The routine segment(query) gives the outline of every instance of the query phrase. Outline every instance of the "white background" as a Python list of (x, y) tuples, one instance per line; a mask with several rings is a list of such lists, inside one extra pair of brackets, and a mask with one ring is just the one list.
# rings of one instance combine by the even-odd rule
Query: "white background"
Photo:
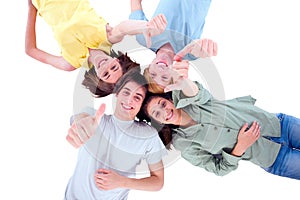
[[(54, 200), (63, 198), (66, 185), (73, 172), (76, 162), (77, 150), (71, 147), (65, 139), (69, 125), (69, 118), (73, 111), (73, 101), (74, 89), (79, 70), (71, 72), (64, 72), (38, 62), (25, 55), (24, 48), (24, 40), (27, 12), (27, 0), (2, 2), (1, 15), (1, 56), (2, 64), (0, 76), (1, 97), (0, 112), (1, 119), (0, 168), (0, 199)], [(299, 62), (300, 31), (298, 27), (300, 17), (298, 1), (294, 0), (281, 1), (277, 0), (214, 0), (211, 5), (202, 37), (206, 37), (217, 41), (219, 48), (218, 56), (212, 58), (222, 80), (226, 99), (250, 94), (258, 100), (256, 105), (272, 112), (282, 112), (300, 117), (299, 74), (300, 60)], [(241, 161), (238, 169), (224, 177), (217, 177), (180, 159), (165, 168), (165, 186), (160, 192), (131, 191), (129, 199), (134, 200), (145, 199), (202, 199), (210, 197), (214, 199), (295, 199), (299, 198), (300, 181), (280, 177), (269, 174), (253, 164)], [(97, 11), (112, 25), (128, 17), (130, 11), (129, 0), (91, 0)], [(40, 48), (58, 54), (59, 50), (53, 37), (50, 28), (39, 18), (38, 23), (38, 44)], [(143, 0), (145, 12), (150, 18), (158, 0)], [(138, 57), (136, 61), (147, 62), (149, 58)]]

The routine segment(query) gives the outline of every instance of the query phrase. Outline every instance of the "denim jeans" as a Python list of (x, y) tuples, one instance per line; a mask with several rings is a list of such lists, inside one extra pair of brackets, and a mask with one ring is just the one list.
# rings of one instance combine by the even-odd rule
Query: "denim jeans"
[(281, 127), (281, 137), (279, 138), (274, 137), (268, 138), (273, 141), (281, 144), (281, 148), (275, 161), (271, 167), (265, 168), (266, 171), (273, 174), (281, 176), (286, 177), (292, 178), (300, 180), (300, 119), (281, 113), (276, 115), (280, 121)]

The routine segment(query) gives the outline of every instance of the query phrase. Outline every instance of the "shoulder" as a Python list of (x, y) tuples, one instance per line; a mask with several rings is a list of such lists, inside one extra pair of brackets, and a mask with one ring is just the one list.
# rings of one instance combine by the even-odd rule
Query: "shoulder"
[(141, 122), (135, 121), (134, 124), (135, 129), (137, 130), (140, 135), (140, 136), (149, 137), (153, 137), (158, 136), (158, 133), (156, 129), (150, 125), (145, 122)]

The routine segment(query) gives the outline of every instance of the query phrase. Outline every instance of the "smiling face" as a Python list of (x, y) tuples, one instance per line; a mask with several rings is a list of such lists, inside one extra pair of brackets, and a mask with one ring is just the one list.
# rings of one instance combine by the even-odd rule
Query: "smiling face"
[(157, 53), (156, 57), (151, 63), (149, 67), (149, 74), (152, 79), (161, 87), (164, 89), (165, 87), (171, 83), (172, 78), (170, 72), (170, 68), (173, 62), (171, 55), (167, 54), (169, 53), (162, 52), (161, 53)]
[(105, 82), (110, 83), (116, 83), (123, 74), (121, 66), (119, 63), (119, 61), (117, 58), (113, 58), (109, 56), (108, 56), (101, 59), (97, 62), (95, 66), (95, 70), (97, 74), (98, 78)]
[(146, 92), (146, 88), (132, 81), (128, 81), (116, 95), (117, 100), (114, 114), (118, 119), (126, 121), (130, 120), (134, 120), (142, 105)]
[(91, 51), (90, 52), (90, 56), (89, 61), (94, 65), (96, 73), (98, 78), (103, 81), (109, 83), (116, 83), (120, 78), (123, 74), (123, 72), (120, 64), (118, 59), (117, 58), (113, 58), (109, 56), (100, 50), (93, 50)]
[(160, 97), (154, 97), (148, 102), (146, 110), (149, 116), (158, 122), (164, 124), (170, 124), (179, 125), (180, 119), (181, 121), (181, 116), (179, 110), (177, 110), (172, 102), (164, 98)]

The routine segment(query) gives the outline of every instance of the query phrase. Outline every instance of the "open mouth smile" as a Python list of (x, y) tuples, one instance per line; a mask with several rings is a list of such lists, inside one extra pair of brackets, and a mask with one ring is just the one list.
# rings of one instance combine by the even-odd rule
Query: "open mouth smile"
[(173, 110), (171, 110), (167, 113), (166, 120), (167, 121), (169, 121), (173, 116)]

